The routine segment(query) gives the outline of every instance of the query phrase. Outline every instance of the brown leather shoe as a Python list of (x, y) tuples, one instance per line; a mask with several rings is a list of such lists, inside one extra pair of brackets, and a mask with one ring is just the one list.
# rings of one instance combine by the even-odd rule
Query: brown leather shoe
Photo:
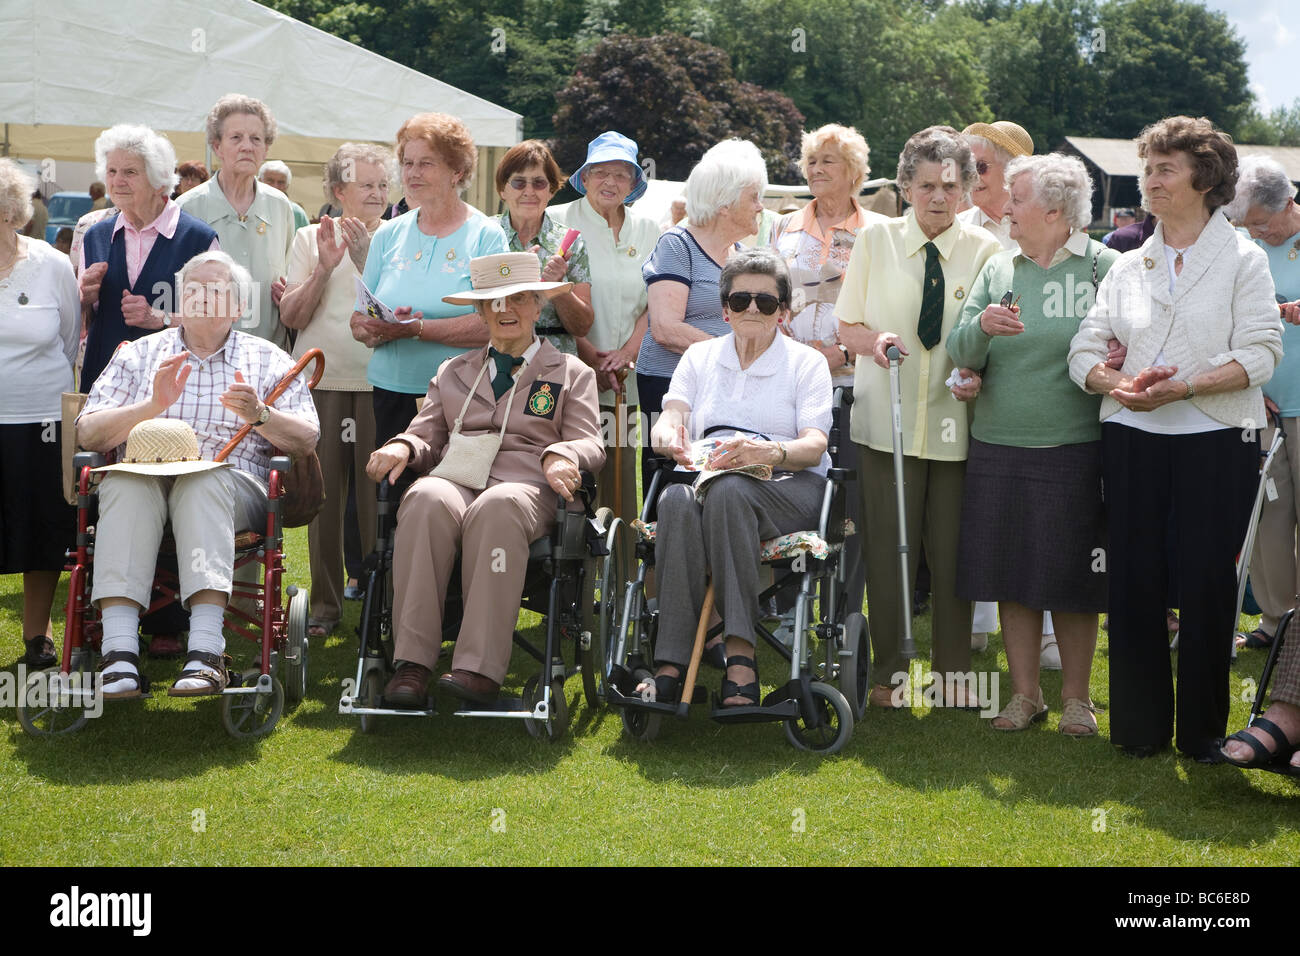
[(454, 669), (438, 678), (438, 688), (458, 698), (476, 703), (490, 704), (496, 701), (500, 692), (500, 685), (486, 677), (470, 671), (459, 669)]
[(432, 677), (432, 670), (421, 665), (410, 663), (402, 663), (384, 689), (383, 700), (386, 706), (396, 709), (406, 709), (421, 710), (426, 708), (428, 683)]

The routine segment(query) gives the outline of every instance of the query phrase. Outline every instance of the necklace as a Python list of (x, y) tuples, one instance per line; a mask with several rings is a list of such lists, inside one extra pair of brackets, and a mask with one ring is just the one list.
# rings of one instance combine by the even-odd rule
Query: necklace
[(1174, 248), (1176, 247), (1169, 246), (1176, 254), (1174, 264), (1176, 272), (1182, 269), (1183, 263), (1183, 256), (1189, 246), (1181, 250)]

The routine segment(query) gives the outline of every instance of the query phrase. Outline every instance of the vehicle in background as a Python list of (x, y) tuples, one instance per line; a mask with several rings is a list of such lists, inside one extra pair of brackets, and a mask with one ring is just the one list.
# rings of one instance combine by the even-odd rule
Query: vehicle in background
[(44, 239), (53, 246), (60, 227), (74, 227), (80, 218), (91, 210), (92, 200), (88, 192), (57, 192), (47, 200), (48, 218)]

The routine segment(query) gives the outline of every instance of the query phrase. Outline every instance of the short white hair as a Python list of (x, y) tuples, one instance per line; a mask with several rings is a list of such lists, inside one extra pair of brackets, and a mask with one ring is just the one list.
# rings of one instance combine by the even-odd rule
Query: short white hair
[[(32, 196), (37, 187), (37, 180), (12, 159), (0, 157), (0, 219), (6, 220), (15, 231), (21, 230), (31, 219), (34, 213)], [(43, 235), (37, 238), (44, 239)]]
[(689, 174), (686, 184), (686, 213), (690, 222), (697, 225), (705, 225), (715, 219), (724, 209), (737, 201), (746, 188), (756, 185), (760, 198), (768, 184), (766, 165), (756, 145), (746, 140), (730, 139), (716, 144), (705, 153)]
[(1256, 155), (1241, 159), (1238, 166), (1238, 177), (1234, 199), (1225, 210), (1230, 220), (1237, 224), (1243, 221), (1252, 207), (1260, 207), (1271, 215), (1281, 211), (1296, 194), (1296, 188), (1281, 165), (1270, 156)]
[(139, 156), (144, 164), (148, 181), (154, 189), (166, 188), (169, 194), (178, 184), (180, 178), (175, 171), (177, 160), (174, 148), (167, 138), (145, 126), (128, 124), (118, 124), (102, 132), (95, 142), (94, 147), (97, 180), (106, 181), (108, 154), (116, 150), (126, 151)]
[(286, 185), (291, 184), (292, 180), (292, 174), (287, 164), (280, 160), (268, 160), (261, 165), (258, 171), (257, 177), (260, 181), (266, 172), (278, 173), (286, 177)]
[(1069, 226), (1077, 230), (1086, 230), (1092, 220), (1092, 197), (1094, 187), (1086, 168), (1080, 159), (1058, 153), (1014, 157), (1005, 169), (1005, 184), (1009, 190), (1013, 180), (1024, 174), (1030, 175), (1034, 200), (1046, 210), (1060, 209)]
[(238, 319), (249, 315), (254, 299), (255, 284), (250, 272), (236, 261), (226, 252), (219, 250), (209, 250), (193, 257), (184, 264), (176, 276), (176, 289), (181, 302), (185, 301), (185, 287), (192, 274), (205, 265), (215, 263), (225, 268), (238, 293)]

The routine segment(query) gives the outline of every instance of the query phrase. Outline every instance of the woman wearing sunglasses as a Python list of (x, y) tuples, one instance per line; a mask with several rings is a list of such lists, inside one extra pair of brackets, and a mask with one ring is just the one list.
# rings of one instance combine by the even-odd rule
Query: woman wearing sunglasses
[(563, 183), (561, 171), (548, 148), (539, 140), (528, 140), (514, 146), (505, 155), (496, 170), (495, 181), (499, 195), (507, 208), (498, 219), (512, 252), (534, 251), (542, 265), (542, 281), (572, 283), (570, 291), (544, 303), (535, 331), (565, 354), (578, 355), (576, 340), (589, 332), (593, 323), (592, 290), (586, 243), (580, 235), (565, 251), (562, 247), (567, 228), (547, 214), (547, 205)]
[(661, 703), (678, 700), (705, 594), (707, 575), (712, 573), (718, 611), (725, 626), (727, 669), (720, 696), (724, 706), (758, 704), (759, 686), (754, 656), (754, 624), (758, 610), (760, 541), (817, 526), (829, 457), (826, 453), (832, 406), (830, 373), (823, 357), (814, 349), (778, 333), (778, 324), (790, 319), (791, 279), (785, 263), (768, 249), (742, 251), (727, 261), (718, 279), (728, 334), (698, 342), (685, 349), (665, 395), (663, 411), (651, 435), (655, 451), (687, 466), (692, 460), (692, 444), (706, 436), (716, 439), (705, 467), (715, 471), (754, 465), (771, 466), (771, 480), (761, 480), (741, 474), (720, 476), (709, 484), (702, 504), (689, 484), (670, 484), (659, 497), (656, 553), (660, 609), (655, 651), (654, 693)]
[(961, 515), (957, 594), (964, 599), (997, 602), (1013, 688), (1012, 699), (990, 725), (998, 731), (1020, 731), (1046, 718), (1048, 711), (1039, 682), (1042, 611), (1053, 612), (1062, 671), (1060, 733), (1079, 738), (1098, 734), (1088, 687), (1100, 613), (1106, 603), (1105, 536), (1101, 482), (1100, 396), (1083, 393), (1071, 382), (1066, 361), (1071, 341), (1095, 299), (1095, 288), (1120, 254), (1087, 237), (1093, 185), (1081, 160), (1053, 154), (1015, 158), (1006, 169), (1006, 220), (1017, 249), (997, 253), (981, 270), (965, 303), (962, 321), (947, 337), (948, 354), (957, 365), (983, 369), (982, 389), (974, 405)]

